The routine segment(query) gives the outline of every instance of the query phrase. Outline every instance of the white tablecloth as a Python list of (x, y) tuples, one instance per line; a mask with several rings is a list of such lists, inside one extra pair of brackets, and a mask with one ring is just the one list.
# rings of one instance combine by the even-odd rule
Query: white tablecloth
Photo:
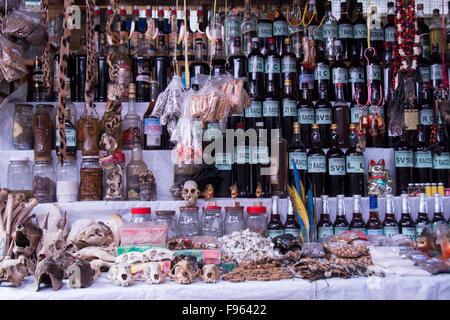
[(343, 279), (337, 278), (312, 282), (301, 279), (296, 279), (264, 282), (256, 281), (250, 281), (239, 283), (232, 283), (225, 281), (220, 281), (215, 284), (206, 284), (198, 280), (194, 284), (180, 285), (170, 280), (163, 284), (157, 285), (148, 285), (144, 282), (136, 282), (133, 286), (127, 287), (114, 286), (112, 282), (103, 277), (94, 282), (91, 287), (84, 289), (69, 289), (65, 279), (61, 289), (57, 291), (41, 286), (40, 291), (36, 292), (33, 277), (27, 277), (19, 288), (10, 287), (5, 283), (0, 286), (0, 299), (12, 299), (16, 300), (33, 299), (108, 299), (123, 300), (127, 299), (152, 300), (162, 299), (167, 300), (174, 299), (211, 300), (209, 299), (226, 300), (241, 299), (270, 300), (303, 299), (307, 300), (320, 299), (339, 299), (343, 300), (362, 299), (411, 299), (428, 300), (435, 299), (450, 300), (450, 275), (434, 275), (436, 276), (410, 277), (388, 276), (383, 278), (377, 277)]

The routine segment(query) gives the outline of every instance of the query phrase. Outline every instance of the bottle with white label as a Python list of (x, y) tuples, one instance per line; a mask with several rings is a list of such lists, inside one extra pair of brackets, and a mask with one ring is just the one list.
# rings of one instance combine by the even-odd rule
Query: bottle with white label
[(346, 218), (345, 207), (345, 199), (344, 195), (341, 194), (337, 196), (336, 218), (333, 226), (334, 230), (334, 234), (339, 235), (346, 231), (350, 230), (350, 226)]
[(357, 53), (359, 57), (360, 61), (365, 61), (364, 52), (367, 47), (367, 22), (363, 15), (363, 9), (362, 2), (358, 2), (356, 6), (357, 13), (357, 17), (353, 25), (353, 34), (354, 42), (356, 46)]
[(332, 108), (329, 97), (327, 88), (323, 86), (319, 90), (319, 98), (315, 105), (315, 123), (319, 125), (319, 128), (321, 140), (321, 144), (324, 149), (330, 147), (330, 139), (329, 141), (330, 133), (330, 127), (332, 123)]
[(234, 41), (235, 37), (241, 37), (241, 19), (236, 10), (234, 1), (232, 0), (229, 4), (228, 14), (225, 20), (225, 33), (226, 49), (227, 57), (231, 55), (231, 45)]
[(261, 6), (261, 17), (257, 20), (257, 26), (258, 46), (262, 55), (266, 55), (268, 51), (268, 39), (273, 37), (273, 29), (272, 20), (268, 17), (267, 10), (267, 6), (264, 2)]
[(294, 122), (297, 122), (298, 118), (297, 107), (297, 102), (295, 97), (293, 93), (293, 88), (292, 84), (290, 80), (284, 80), (283, 92), (282, 99), (282, 121), (283, 127), (282, 126), (283, 137), (290, 142), (291, 138), (293, 125)]
[(443, 212), (442, 195), (438, 193), (433, 194), (434, 200), (434, 212), (433, 217), (431, 221), (431, 227), (433, 230), (435, 229), (437, 224), (441, 224), (442, 223), (446, 224), (445, 217), (444, 219)]
[[(233, 161), (233, 183), (237, 185), (238, 193), (239, 197), (249, 197), (249, 188), (250, 172), (249, 168), (250, 156), (250, 151), (249, 140), (247, 136), (242, 142), (237, 137), (235, 140), (234, 152)], [(245, 123), (238, 123), (236, 133), (243, 136), (245, 129)]]
[(150, 83), (150, 101), (149, 106), (146, 112), (143, 117), (144, 127), (144, 150), (156, 150), (161, 149), (161, 143), (162, 129), (159, 117), (151, 115), (153, 111), (158, 95), (157, 86), (157, 82), (153, 80)]
[(320, 143), (320, 136), (319, 129), (317, 124), (312, 124), (311, 141), (311, 148), (307, 154), (308, 172), (308, 176), (313, 186), (315, 185), (316, 196), (320, 196), (325, 193), (325, 182), (327, 163), (325, 154), (321, 148)]
[(359, 231), (365, 234), (366, 234), (366, 225), (364, 221), (362, 216), (361, 201), (361, 195), (353, 195), (353, 214), (352, 219), (350, 225), (350, 230), (355, 231)]
[(429, 227), (430, 225), (430, 221), (428, 216), (427, 195), (424, 193), (420, 193), (419, 196), (419, 207), (417, 220), (415, 222), (415, 239), (413, 240), (417, 241), (418, 238), (422, 232), (425, 227)]
[(418, 100), (419, 108), (419, 123), (422, 127), (423, 125), (424, 137), (427, 142), (430, 137), (431, 132), (431, 128), (434, 123), (434, 110), (429, 88), (428, 83), (423, 83), (417, 85), (421, 87), (420, 88)]
[(348, 61), (350, 60), (351, 52), (351, 46), (353, 42), (353, 27), (352, 22), (348, 15), (347, 6), (347, 2), (340, 2), (341, 15), (338, 21), (338, 38), (341, 40), (343, 60)]
[(426, 140), (425, 141), (423, 126), (418, 124), (418, 141), (414, 150), (414, 182), (419, 183), (426, 183), (431, 181), (432, 165), (432, 153)]
[(335, 197), (344, 194), (345, 168), (346, 167), (345, 160), (345, 155), (343, 151), (339, 148), (338, 143), (338, 128), (336, 124), (331, 124), (331, 147), (328, 151), (326, 156), (327, 160), (327, 173), (326, 188), (328, 196)]
[[(314, 98), (317, 99), (318, 93), (319, 88), (324, 87), (328, 88), (328, 92), (330, 92), (330, 82), (331, 76), (330, 65), (328, 60), (325, 55), (325, 47), (319, 43), (317, 50), (316, 63), (318, 64), (314, 70), (314, 88), (315, 93)], [(302, 88), (306, 81), (302, 78), (301, 84)]]
[(311, 143), (310, 139), (311, 133), (311, 127), (314, 123), (314, 106), (311, 100), (307, 83), (302, 83), (301, 97), (297, 105), (298, 121), (300, 124), (301, 135), (302, 135), (306, 148), (311, 147)]
[(405, 138), (403, 131), (400, 136), (400, 139), (396, 145), (394, 153), (396, 174), (396, 194), (399, 195), (403, 192), (407, 192), (408, 184), (412, 182), (414, 162), (413, 152), (408, 142)]
[(289, 197), (288, 202), (288, 206), (287, 217), (286, 221), (284, 225), (284, 230), (285, 234), (292, 234), (295, 238), (300, 240), (300, 232), (301, 232), (299, 223), (297, 222), (296, 215), (296, 211), (292, 204), (292, 202)]
[(338, 28), (337, 21), (332, 12), (332, 5), (331, 1), (328, 1), (325, 6), (325, 16), (324, 21), (322, 27), (322, 38), (325, 44), (325, 50), (327, 59), (332, 60), (335, 58), (335, 51), (334, 42), (338, 37)]
[(322, 195), (321, 198), (322, 207), (322, 211), (317, 227), (317, 240), (320, 240), (319, 241), (323, 238), (334, 234), (333, 224), (332, 223), (330, 219), (329, 210), (329, 204), (328, 200), (329, 200), (327, 195)]
[(288, 176), (289, 184), (295, 185), (295, 181), (293, 169), (294, 169), (294, 162), (299, 174), (299, 178), (303, 185), (306, 186), (306, 179), (308, 167), (306, 150), (300, 132), (300, 124), (297, 122), (293, 122), (293, 128), (292, 137), (288, 145), (288, 164), (289, 172)]
[[(258, 38), (253, 38), (251, 44), (251, 50), (247, 60), (247, 64), (249, 87), (249, 94), (252, 99), (263, 99), (265, 95), (265, 87), (264, 62), (264, 58), (258, 46)], [(247, 115), (247, 109), (246, 112)]]
[(264, 127), (264, 122), (256, 122), (255, 126), (258, 136), (258, 146), (250, 146), (250, 175), (249, 184), (250, 192), (252, 197), (263, 198), (270, 196), (270, 176), (263, 174), (263, 170), (267, 170), (270, 165), (269, 152), (269, 146), (267, 138), (267, 131)]
[(279, 98), (281, 91), (281, 67), (280, 54), (279, 56), (276, 50), (274, 38), (268, 38), (268, 49), (267, 54), (265, 58), (265, 67), (264, 65), (265, 73), (265, 79), (266, 85), (271, 81), (273, 82), (274, 90), (274, 95)]
[(350, 129), (349, 140), (349, 147), (345, 154), (346, 171), (345, 186), (345, 192), (346, 196), (358, 195), (362, 196), (365, 194), (364, 173), (365, 169), (364, 162), (364, 157), (362, 152), (358, 151), (357, 145), (359, 142), (359, 137), (356, 132), (356, 124), (350, 124), (349, 129)]
[(278, 203), (279, 197), (277, 196), (273, 196), (272, 199), (272, 210), (270, 220), (267, 229), (267, 233), (268, 237), (273, 238), (277, 236), (283, 235), (285, 232), (280, 216), (278, 207)]
[[(443, 125), (439, 124), (436, 131), (436, 140), (439, 144), (439, 148), (433, 150), (433, 161), (432, 176), (433, 182), (438, 183), (442, 183), (446, 187), (450, 187), (450, 155), (448, 147), (448, 144), (444, 142), (443, 137), (442, 139), (444, 130)], [(440, 151), (438, 154), (438, 150)]]
[(289, 26), (287, 22), (286, 18), (283, 13), (283, 11), (281, 7), (281, 2), (279, 2), (277, 10), (274, 13), (275, 18), (273, 20), (273, 36), (275, 39), (276, 49), (279, 55), (281, 56), (283, 52), (283, 47), (284, 41), (288, 36), (288, 32)]
[(369, 202), (369, 218), (367, 223), (366, 226), (367, 235), (372, 235), (383, 234), (383, 227), (381, 222), (379, 218), (378, 202), (377, 195), (370, 195)]
[(393, 197), (391, 194), (387, 194), (389, 195), (386, 195), (386, 204), (385, 217), (383, 223), (383, 232), (386, 237), (391, 237), (395, 235), (399, 234), (399, 225), (397, 221), (396, 222), (394, 206)]
[(441, 86), (442, 82), (442, 63), (441, 56), (439, 52), (439, 46), (436, 42), (432, 46), (432, 51), (430, 69), (430, 75), (431, 85), (434, 89), (438, 89)]
[(365, 92), (366, 88), (365, 81), (365, 72), (362, 60), (360, 60), (358, 52), (356, 49), (356, 45), (352, 45), (352, 50), (351, 63), (348, 69), (348, 91), (347, 96), (352, 100), (351, 119), (351, 123), (358, 123), (361, 116), (358, 104), (365, 104)]
[(348, 74), (347, 67), (343, 60), (342, 49), (342, 45), (340, 40), (335, 40), (334, 44), (336, 55), (336, 60), (332, 67), (331, 71), (332, 75), (332, 85), (331, 100), (336, 101), (337, 99), (337, 94), (338, 86), (341, 84), (343, 88), (343, 100), (349, 102), (351, 101), (349, 96), (347, 95), (348, 91)]
[(401, 197), (401, 205), (402, 211), (400, 222), (399, 220), (400, 233), (408, 237), (413, 240), (415, 240), (416, 230), (416, 228), (410, 214), (410, 208), (408, 198), (409, 198), (407, 194), (402, 194)]

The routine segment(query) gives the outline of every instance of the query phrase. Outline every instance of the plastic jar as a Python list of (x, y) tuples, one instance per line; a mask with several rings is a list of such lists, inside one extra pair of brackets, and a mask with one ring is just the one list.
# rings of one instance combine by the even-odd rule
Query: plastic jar
[(245, 222), (243, 217), (243, 213), (244, 207), (240, 206), (239, 207), (239, 203), (236, 203), (236, 205), (232, 207), (225, 207), (226, 215), (225, 214), (224, 229), (224, 234), (226, 235), (236, 231), (241, 231), (245, 229)]
[(176, 237), (176, 219), (175, 214), (176, 212), (172, 210), (159, 210), (161, 211), (156, 211), (156, 217), (157, 215), (156, 222), (158, 224), (162, 224), (166, 223), (168, 226), (168, 237), (169, 241), (172, 238)]
[(34, 142), (33, 127), (33, 106), (26, 104), (16, 104), (14, 109), (13, 122), (13, 144), (16, 149), (23, 150), (28, 150), (33, 149)]
[(139, 223), (152, 221), (150, 216), (151, 212), (151, 208), (145, 207), (141, 207), (143, 208), (132, 208), (131, 211), (132, 216), (131, 221), (131, 223)]
[(221, 206), (215, 206), (215, 202), (214, 205), (210, 205), (203, 209), (202, 226), (202, 235), (206, 236), (223, 237), (223, 219), (221, 213)]
[(33, 177), (31, 167), (29, 163), (29, 159), (26, 157), (12, 157), (8, 166), (7, 179), (7, 187), (12, 193), (19, 192), (24, 193), (27, 197), (31, 197), (32, 193), (33, 185)]
[[(125, 183), (124, 174), (125, 156), (123, 152), (118, 152), (113, 154), (113, 156), (104, 160), (103, 163), (103, 167), (111, 167), (109, 168), (103, 168), (103, 181), (104, 189), (103, 200), (125, 200)], [(117, 166), (121, 166), (119, 171)], [(102, 156), (105, 157), (106, 153)]]
[(180, 217), (178, 222), (177, 235), (179, 237), (188, 237), (197, 236), (201, 234), (201, 226), (198, 215), (199, 207), (180, 207)]
[(56, 198), (56, 176), (55, 169), (53, 165), (51, 157), (37, 157), (33, 166), (33, 196), (41, 203), (46, 203), (55, 202)]
[(80, 166), (80, 201), (89, 201), (102, 200), (103, 188), (103, 171), (99, 164), (99, 156), (83, 156), (82, 159), (83, 159)]
[(63, 166), (57, 166), (57, 175), (56, 196), (58, 202), (73, 202), (78, 200), (79, 182), (79, 175), (78, 166), (75, 159), (71, 158), (67, 158), (64, 162)]
[(267, 235), (267, 226), (266, 207), (260, 206), (249, 206), (251, 207), (247, 207), (247, 217), (246, 221), (247, 227), (251, 230), (249, 231), (255, 232), (259, 234), (264, 237), (268, 236)]

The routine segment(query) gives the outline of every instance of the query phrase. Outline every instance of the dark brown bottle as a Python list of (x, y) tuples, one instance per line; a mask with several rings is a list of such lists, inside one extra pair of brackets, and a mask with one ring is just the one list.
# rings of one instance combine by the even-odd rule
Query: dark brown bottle
[(300, 232), (301, 232), (299, 223), (297, 222), (296, 215), (296, 211), (292, 204), (292, 202), (289, 198), (288, 202), (288, 206), (287, 217), (284, 227), (285, 234), (292, 234), (296, 239), (300, 239)]
[(430, 69), (430, 75), (431, 85), (435, 90), (439, 88), (441, 86), (442, 82), (442, 63), (441, 56), (439, 52), (439, 45), (438, 43), (434, 43), (432, 47), (432, 51)]
[(350, 96), (348, 96), (348, 73), (346, 64), (344, 62), (342, 52), (342, 47), (341, 40), (335, 40), (334, 45), (336, 53), (336, 59), (332, 66), (331, 70), (332, 76), (332, 83), (331, 100), (336, 101), (337, 99), (337, 92), (342, 85), (343, 90), (341, 98), (345, 101), (351, 102)]
[(401, 207), (402, 209), (400, 222), (399, 220), (400, 233), (410, 238), (410, 239), (415, 240), (416, 231), (416, 227), (411, 217), (410, 213), (410, 209), (408, 199), (408, 195), (406, 194), (402, 194), (401, 197)]
[(319, 125), (319, 128), (321, 140), (321, 144), (324, 149), (330, 147), (330, 126), (332, 123), (332, 107), (328, 95), (328, 91), (326, 87), (321, 87), (319, 91), (319, 98), (315, 105), (315, 123)]
[(278, 7), (274, 14), (273, 25), (273, 38), (275, 39), (276, 49), (279, 55), (281, 56), (283, 52), (283, 47), (284, 41), (288, 36), (289, 26), (287, 22), (286, 18), (283, 13), (283, 11), (281, 7), (281, 0), (278, 5)]
[[(233, 183), (237, 184), (238, 192), (238, 197), (249, 197), (250, 192), (249, 187), (250, 176), (249, 165), (250, 158), (249, 143), (248, 138), (246, 138), (245, 141), (240, 142), (236, 141), (234, 148), (233, 167)], [(237, 123), (238, 130), (245, 131), (245, 123)], [(242, 135), (244, 134), (242, 131)]]
[(86, 78), (86, 61), (87, 57), (86, 52), (86, 37), (83, 33), (80, 38), (80, 48), (75, 56), (75, 76), (76, 80), (75, 84), (76, 88), (75, 93), (75, 98), (72, 100), (79, 102), (84, 101), (85, 84)]
[(349, 129), (350, 129), (349, 140), (349, 147), (347, 150), (345, 155), (346, 159), (346, 167), (345, 190), (345, 194), (349, 197), (353, 195), (357, 195), (364, 196), (365, 192), (364, 177), (364, 158), (363, 153), (357, 150), (357, 145), (359, 141), (359, 137), (356, 132), (356, 124), (350, 124)]
[(38, 57), (36, 57), (34, 63), (34, 65), (32, 77), (33, 95), (32, 99), (36, 102), (40, 102), (45, 101), (44, 90), (43, 72), (42, 67), (42, 63)]
[(366, 224), (363, 219), (362, 215), (361, 200), (361, 195), (355, 194), (357, 195), (353, 195), (353, 212), (352, 219), (350, 223), (350, 230), (355, 231), (359, 231), (365, 234), (366, 234)]
[(211, 73), (211, 77), (213, 78), (218, 77), (221, 75), (225, 74), (226, 70), (226, 61), (224, 57), (222, 39), (218, 38), (216, 43), (214, 55), (213, 54), (211, 69), (212, 67)]
[(137, 50), (135, 54), (133, 59), (134, 75), (136, 83), (136, 102), (145, 102), (149, 101), (150, 97), (150, 89), (151, 67), (151, 61), (144, 46), (144, 36), (141, 32), (138, 35), (138, 41)]
[(348, 144), (350, 117), (349, 107), (348, 106), (344, 99), (343, 83), (338, 83), (336, 89), (336, 101), (333, 107), (332, 112), (332, 120), (338, 127), (338, 146), (342, 148), (347, 148)]
[(253, 38), (251, 45), (251, 50), (247, 60), (248, 66), (249, 94), (251, 98), (264, 99), (265, 95), (265, 87), (264, 64), (264, 58), (260, 51), (258, 47), (258, 38)]
[(273, 238), (277, 236), (283, 235), (285, 233), (278, 209), (278, 203), (279, 197), (277, 196), (272, 196), (272, 210), (269, 223), (267, 229), (267, 234), (269, 238)]
[(288, 145), (288, 169), (289, 167), (288, 176), (288, 180), (290, 185), (295, 185), (294, 171), (293, 170), (294, 166), (293, 161), (294, 161), (299, 174), (299, 178), (305, 187), (306, 185), (306, 179), (307, 175), (308, 165), (306, 150), (301, 137), (300, 129), (300, 125), (298, 122), (294, 122), (293, 126), (293, 130), (291, 139)]
[(167, 85), (167, 81), (169, 65), (169, 60), (167, 54), (167, 50), (165, 47), (164, 36), (158, 36), (158, 40), (157, 44), (155, 60), (155, 77), (157, 81), (158, 87), (158, 93), (162, 92), (166, 89)]
[[(367, 87), (365, 81), (365, 74), (366, 74), (363, 62), (359, 57), (355, 44), (354, 46), (353, 44), (352, 49), (351, 63), (348, 69), (349, 80), (348, 81), (348, 95), (352, 102), (352, 106), (357, 104), (358, 101), (362, 106), (366, 101), (366, 93)], [(359, 118), (356, 119), (352, 110), (352, 123), (357, 123), (359, 120)]]
[(442, 196), (440, 193), (436, 193), (433, 195), (434, 199), (434, 212), (433, 217), (431, 221), (431, 229), (434, 230), (438, 224), (442, 223), (446, 225), (446, 221), (443, 215), (443, 211)]
[(284, 46), (283, 53), (281, 56), (281, 73), (282, 77), (281, 77), (283, 85), (283, 93), (285, 90), (285, 81), (288, 80), (290, 81), (292, 89), (292, 94), (296, 99), (298, 96), (298, 83), (297, 66), (297, 62), (296, 55), (292, 52), (291, 41), (288, 37), (284, 41)]
[(157, 83), (153, 79), (150, 83), (150, 100), (148, 108), (143, 117), (143, 121), (144, 145), (144, 150), (157, 150), (161, 149), (161, 142), (162, 130), (159, 117), (151, 115), (153, 111), (158, 96), (157, 87)]
[(265, 128), (270, 131), (268, 133), (269, 140), (271, 137), (271, 129), (276, 129), (276, 124), (280, 122), (280, 106), (281, 102), (279, 98), (280, 96), (275, 94), (275, 83), (269, 80), (267, 84), (266, 96), (263, 102), (262, 106), (262, 110), (263, 120), (265, 124)]
[(317, 225), (317, 240), (319, 241), (323, 238), (334, 234), (333, 224), (332, 223), (330, 219), (329, 211), (329, 207), (328, 196), (326, 195), (322, 195), (321, 197), (322, 209), (322, 213), (321, 213), (319, 221)]
[[(235, 78), (247, 78), (247, 63), (245, 55), (241, 51), (241, 39), (239, 36), (235, 36), (234, 41), (230, 45), (230, 52), (231, 56), (229, 58), (228, 72)], [(233, 114), (228, 117), (227, 126), (228, 129), (237, 129), (237, 123), (246, 121), (245, 120), (243, 111), (241, 114)], [(247, 84), (247, 80), (244, 83), (244, 89), (248, 90)]]
[(344, 153), (338, 146), (338, 128), (336, 124), (331, 124), (331, 147), (328, 151), (326, 156), (327, 160), (327, 174), (326, 187), (327, 194), (331, 197), (335, 197), (338, 195), (344, 194), (345, 170), (345, 157)]
[[(65, 123), (66, 145), (66, 155), (69, 157), (76, 157), (77, 143), (77, 131), (75, 125), (71, 122), (71, 118), (70, 109), (66, 108), (64, 112), (65, 112)], [(55, 148), (57, 156), (59, 153), (60, 144), (59, 141), (59, 135), (57, 131), (55, 135), (56, 139), (56, 144), (55, 142), (56, 148)]]
[(106, 34), (101, 32), (99, 36), (100, 40), (99, 51), (97, 57), (97, 66), (98, 72), (97, 81), (96, 100), (100, 102), (107, 102), (107, 89), (109, 81), (109, 67), (107, 63), (107, 56), (108, 54), (106, 44)]
[[(380, 121), (384, 122), (384, 108), (383, 106), (376, 108), (370, 105), (368, 109), (369, 119), (369, 125), (370, 125), (368, 137), (368, 146), (371, 147), (381, 148), (385, 147), (385, 133), (381, 132), (379, 128), (381, 124)], [(377, 104), (381, 101), (382, 97), (381, 98), (380, 88), (372, 85), (371, 92), (371, 98), (373, 103)]]
[[(300, 125), (301, 134), (304, 140), (305, 146), (310, 149), (311, 145), (311, 139), (310, 141), (311, 133), (311, 127), (314, 123), (315, 118), (314, 111), (314, 106), (312, 102), (311, 103), (311, 98), (309, 92), (307, 83), (303, 83), (302, 86), (301, 97), (297, 105), (298, 117), (298, 121)], [(318, 146), (322, 148), (322, 145)]]
[(387, 194), (389, 195), (386, 195), (386, 205), (385, 216), (382, 226), (383, 224), (383, 232), (385, 236), (389, 238), (395, 235), (399, 234), (399, 225), (397, 221), (396, 222), (394, 207), (393, 197), (391, 194)]
[(265, 58), (265, 80), (266, 86), (271, 80), (274, 86), (273, 88), (275, 96), (280, 96), (281, 90), (281, 66), (280, 57), (276, 51), (275, 42), (274, 38), (268, 38), (268, 49), (267, 54)]
[(429, 88), (428, 87), (428, 83), (420, 85), (419, 100), (419, 124), (423, 126), (424, 135), (426, 141), (429, 141), (430, 136), (431, 132), (431, 127), (434, 123), (434, 113), (432, 101)]
[(273, 29), (272, 20), (268, 18), (267, 11), (266, 13), (267, 8), (267, 4), (263, 3), (261, 9), (261, 16), (259, 20), (258, 18), (257, 25), (258, 47), (260, 48), (262, 55), (266, 55), (268, 51), (268, 39), (273, 37)]
[(334, 233), (334, 234), (339, 235), (346, 231), (350, 230), (350, 226), (346, 218), (345, 207), (345, 198), (343, 194), (337, 196), (336, 218), (334, 223), (333, 225)]
[[(319, 129), (317, 124), (312, 124), (311, 141), (311, 148), (307, 154), (308, 168), (308, 176), (313, 186), (315, 185), (316, 191), (316, 198), (324, 194), (325, 194), (325, 182), (327, 163), (325, 154), (321, 148), (320, 143), (320, 136)], [(309, 188), (309, 185), (306, 186)]]
[(429, 227), (431, 222), (430, 221), (428, 217), (427, 195), (424, 193), (420, 193), (419, 196), (419, 205), (418, 216), (415, 222), (415, 229), (416, 231), (414, 240), (417, 241), (420, 235), (425, 227)]
[(287, 142), (282, 136), (281, 128), (281, 124), (278, 122), (276, 125), (276, 135), (271, 137), (271, 148), (270, 165), (272, 169), (276, 168), (276, 172), (271, 173), (271, 196), (277, 196), (281, 198), (287, 198), (287, 172), (288, 168), (287, 157)]
[(396, 143), (394, 154), (395, 158), (396, 180), (396, 195), (399, 195), (403, 192), (407, 192), (408, 184), (412, 182), (414, 162), (414, 157), (413, 152), (409, 144), (406, 140), (403, 131), (400, 136), (400, 140)]
[(424, 133), (422, 125), (418, 125), (418, 132), (417, 143), (414, 150), (414, 183), (429, 183), (432, 179), (432, 168), (433, 162), (432, 153), (429, 147), (429, 143), (425, 140)]
[(250, 164), (250, 191), (252, 197), (265, 198), (270, 196), (270, 176), (266, 174), (263, 174), (263, 170), (269, 170), (270, 165), (269, 150), (269, 143), (267, 135), (267, 131), (264, 127), (264, 122), (256, 122), (255, 126), (258, 136), (258, 147), (251, 147)]
[[(439, 149), (434, 149), (433, 154), (433, 160), (432, 177), (434, 183), (443, 183), (445, 187), (450, 187), (450, 155), (449, 151), (448, 146), (443, 139), (442, 129), (443, 129), (442, 125), (438, 125), (436, 132), (436, 140), (439, 145)], [(438, 150), (440, 151), (438, 154)]]
[[(318, 97), (318, 92), (319, 88), (324, 87), (328, 88), (328, 92), (330, 92), (331, 75), (329, 62), (325, 56), (325, 49), (322, 42), (318, 44), (316, 61), (317, 65), (314, 71), (314, 88), (315, 93), (314, 98)], [(302, 78), (302, 89), (305, 82)]]
[(367, 223), (366, 226), (367, 235), (372, 235), (383, 234), (383, 229), (382, 224), (379, 218), (378, 206), (378, 202), (377, 195), (370, 195), (370, 197), (369, 202), (370, 200), (369, 209), (369, 218)]
[(365, 61), (364, 52), (367, 47), (367, 22), (363, 15), (363, 9), (362, 2), (358, 2), (356, 7), (357, 13), (357, 17), (353, 25), (353, 35), (354, 41), (356, 48), (360, 61)]
[(342, 49), (342, 54), (343, 60), (349, 61), (351, 56), (351, 48), (353, 41), (353, 29), (352, 22), (348, 16), (347, 7), (347, 2), (340, 2), (341, 15), (338, 21), (338, 37), (341, 41)]
[(293, 124), (295, 122), (298, 120), (297, 106), (297, 102), (293, 93), (293, 88), (292, 84), (290, 80), (285, 80), (284, 82), (282, 100), (282, 121), (283, 125), (282, 130), (284, 138), (289, 141), (291, 139)]

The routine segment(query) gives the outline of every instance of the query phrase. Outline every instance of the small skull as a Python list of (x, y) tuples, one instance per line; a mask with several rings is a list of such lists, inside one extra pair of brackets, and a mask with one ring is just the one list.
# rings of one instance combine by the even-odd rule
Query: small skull
[(151, 262), (146, 264), (143, 270), (143, 276), (147, 284), (156, 284), (163, 283), (165, 279), (165, 273), (164, 275), (161, 269), (161, 265), (157, 262)]
[(127, 286), (132, 285), (134, 284), (134, 280), (131, 273), (130, 268), (129, 266), (121, 265), (119, 265), (116, 270), (114, 278), (114, 285), (119, 286)]
[(187, 207), (195, 207), (197, 203), (198, 197), (199, 197), (201, 193), (196, 182), (192, 180), (187, 180), (189, 181), (186, 181), (183, 187), (182, 194), (182, 196), (184, 200)]
[(190, 284), (196, 279), (200, 272), (196, 264), (191, 263), (186, 260), (181, 260), (174, 266), (168, 274), (169, 277), (176, 282), (180, 284)]
[(208, 283), (215, 283), (219, 280), (222, 273), (220, 269), (214, 264), (208, 264), (204, 266), (203, 266), (200, 278), (201, 278), (203, 282)]

